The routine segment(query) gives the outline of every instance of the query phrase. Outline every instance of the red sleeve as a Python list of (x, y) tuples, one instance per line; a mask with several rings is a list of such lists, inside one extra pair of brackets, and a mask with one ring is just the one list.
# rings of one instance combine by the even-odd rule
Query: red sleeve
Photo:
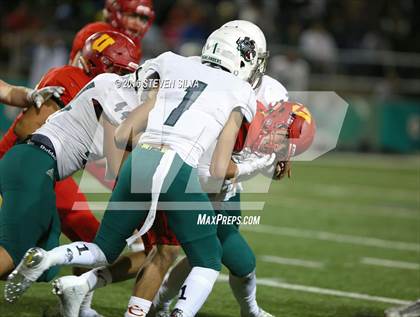
[(245, 144), (246, 139), (248, 132), (250, 124), (244, 121), (241, 126), (239, 130), (233, 152), (240, 152), (243, 148)]
[(45, 74), (38, 85), (38, 88), (49, 86), (61, 86), (65, 88), (65, 92), (61, 96), (60, 98), (63, 104), (63, 105), (67, 105), (76, 95), (91, 79), (91, 78), (86, 75), (82, 69), (76, 67), (70, 66), (65, 66), (61, 67), (52, 69)]
[(77, 33), (73, 41), (72, 48), (69, 59), (71, 63), (72, 62), (78, 51), (82, 50), (82, 49), (87, 38), (88, 38), (95, 33), (99, 32), (108, 31), (115, 31), (115, 30), (110, 24), (103, 22), (96, 22), (85, 25), (78, 33)]
[(264, 106), (261, 102), (257, 101), (257, 110), (254, 118), (251, 123), (243, 123), (239, 131), (234, 149), (235, 152), (239, 152), (243, 149), (245, 145), (252, 145), (255, 141), (258, 136), (259, 136), (263, 121), (264, 121), (266, 108)]
[(0, 140), (0, 160), (4, 156), (7, 151), (14, 146), (18, 139), (14, 132), (14, 128), (21, 118), (23, 113), (20, 113), (16, 118), (10, 127)]

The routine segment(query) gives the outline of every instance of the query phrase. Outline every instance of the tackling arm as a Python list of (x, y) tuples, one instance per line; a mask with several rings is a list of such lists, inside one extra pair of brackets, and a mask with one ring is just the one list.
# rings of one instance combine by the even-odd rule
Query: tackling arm
[(9, 84), (1, 80), (0, 81), (0, 102), (13, 106), (24, 108), (33, 105), (32, 101), (29, 96), (32, 91), (31, 89), (25, 87), (15, 86)]
[(101, 118), (103, 124), (104, 130), (104, 154), (106, 158), (107, 166), (107, 176), (114, 178), (118, 175), (123, 162), (124, 162), (128, 155), (128, 152), (117, 148), (115, 143), (114, 138), (116, 127), (111, 124), (103, 115)]
[(39, 108), (43, 103), (53, 96), (59, 98), (64, 91), (64, 87), (54, 86), (46, 87), (39, 89), (34, 90), (24, 87), (11, 85), (1, 80), (0, 81), (0, 102), (14, 106), (18, 107), (25, 108), (35, 105)]
[(234, 146), (239, 129), (242, 123), (243, 116), (241, 112), (237, 110), (233, 110), (227, 122), (219, 136), (214, 153), (213, 152), (212, 161), (210, 167), (210, 173), (212, 177), (225, 179), (228, 168), (230, 172), (232, 168), (231, 166), (230, 168), (232, 151)]

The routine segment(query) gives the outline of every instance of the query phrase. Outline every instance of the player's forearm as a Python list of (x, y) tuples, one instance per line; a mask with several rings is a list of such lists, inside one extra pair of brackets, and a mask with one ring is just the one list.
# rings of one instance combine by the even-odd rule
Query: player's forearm
[(127, 145), (132, 148), (135, 144), (136, 145), (139, 138), (139, 134), (145, 131), (147, 125), (149, 112), (151, 111), (155, 103), (158, 90), (156, 89), (150, 91), (147, 99), (142, 105), (138, 107), (128, 115), (127, 119), (124, 120), (120, 126), (116, 129), (114, 139), (116, 144), (118, 148), (122, 149), (126, 147)]
[(9, 105), (23, 108), (31, 106), (32, 102), (29, 96), (32, 90), (28, 88), (19, 86), (15, 86), (8, 84), (4, 81), (0, 81), (0, 102)]
[(226, 175), (225, 179), (230, 179), (234, 178), (237, 174), (238, 170), (236, 162), (235, 164), (232, 160), (229, 163), (228, 170), (227, 168)]
[(125, 148), (121, 149), (118, 148), (115, 143), (114, 140), (115, 127), (111, 125), (109, 121), (105, 120), (103, 121), (104, 133), (104, 153), (106, 158), (107, 164), (107, 177), (111, 178), (115, 178), (119, 173), (119, 171), (128, 154), (125, 150)]
[(213, 151), (212, 161), (210, 167), (210, 173), (212, 177), (221, 179), (225, 179), (228, 172), (231, 173), (232, 169), (231, 164), (231, 160), (232, 152), (241, 123), (243, 117), (241, 113), (237, 111), (233, 111), (230, 116), (224, 128), (219, 136), (216, 146), (214, 153)]

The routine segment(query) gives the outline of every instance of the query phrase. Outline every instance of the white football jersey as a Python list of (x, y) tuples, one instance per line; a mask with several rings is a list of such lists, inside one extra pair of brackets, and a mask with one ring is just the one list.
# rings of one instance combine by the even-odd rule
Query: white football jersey
[(276, 103), (285, 101), (289, 101), (288, 92), (284, 86), (280, 82), (273, 78), (267, 75), (262, 76), (262, 81), (260, 85), (256, 90), (257, 100), (260, 102), (268, 109), (272, 108)]
[(196, 167), (202, 154), (215, 142), (227, 121), (233, 109), (238, 108), (249, 122), (253, 119), (256, 109), (256, 99), (255, 94), (250, 84), (240, 79), (228, 72), (201, 64), (191, 59), (170, 52), (166, 52), (155, 59), (147, 62), (143, 67), (148, 68), (141, 71), (147, 74), (156, 73), (160, 76), (159, 90), (154, 108), (149, 112), (148, 123), (146, 130), (140, 139), (140, 143), (162, 144), (167, 145), (176, 152), (189, 165)]
[(103, 128), (99, 121), (101, 115), (105, 115), (108, 121), (115, 126), (119, 125), (128, 115), (131, 111), (139, 105), (138, 96), (136, 90), (128, 85), (121, 85), (128, 76), (119, 76), (115, 74), (101, 74), (87, 84), (69, 104), (61, 110), (51, 115), (43, 126), (33, 133), (47, 136), (51, 141), (54, 147), (56, 153), (58, 170), (60, 179), (63, 179), (84, 167), (87, 161), (103, 158)]

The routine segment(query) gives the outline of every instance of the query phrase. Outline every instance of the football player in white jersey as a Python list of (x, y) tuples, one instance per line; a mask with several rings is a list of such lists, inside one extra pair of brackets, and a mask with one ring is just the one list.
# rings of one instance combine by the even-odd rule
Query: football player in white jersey
[[(253, 252), (236, 228), (228, 226), (219, 226), (219, 238), (222, 243), (224, 254), (224, 265), (230, 270), (229, 283), (241, 310), (241, 316), (258, 317), (273, 316), (266, 312), (257, 304), (256, 293), (255, 257)], [(251, 80), (259, 103), (264, 109), (269, 109), (278, 103), (288, 100), (288, 93), (284, 86), (274, 79), (265, 74), (269, 54), (267, 48), (265, 36), (259, 27), (249, 21), (237, 20), (226, 23), (222, 28), (235, 28), (243, 31), (257, 43), (259, 61)], [(231, 205), (229, 210), (219, 212), (233, 216), (241, 216), (239, 189), (241, 185), (236, 181), (232, 183), (229, 179), (234, 177), (239, 178), (255, 173), (262, 169), (271, 169), (274, 175), (275, 162), (267, 156), (260, 157), (254, 156), (244, 160), (241, 151), (244, 144), (249, 126), (245, 124), (241, 129), (238, 136), (237, 146), (235, 145), (233, 156), (234, 164), (231, 172), (223, 187), (223, 195), (215, 195), (217, 200), (228, 201)], [(190, 270), (188, 262), (184, 259), (178, 262), (166, 279), (154, 301), (157, 316), (168, 316), (168, 309), (172, 299), (177, 295), (183, 280)], [(209, 170), (214, 147), (211, 147), (202, 157), (198, 166), (199, 174), (203, 187), (207, 189), (209, 193), (219, 192), (219, 185), (213, 183)], [(235, 257), (241, 258), (241, 261), (229, 260), (229, 252)], [(234, 253), (231, 249), (230, 243), (234, 247), (241, 246)], [(237, 210), (232, 210), (232, 206), (237, 206)]]
[[(224, 257), (224, 264), (231, 270), (231, 286), (241, 308), (241, 314), (245, 316), (271, 316), (259, 307), (256, 301), (255, 290), (255, 258), (252, 251), (234, 226), (228, 226), (219, 229), (219, 238), (222, 242)], [(281, 101), (287, 100), (287, 91), (279, 82), (265, 75), (261, 78), (265, 69), (265, 64), (267, 55), (265, 38), (258, 26), (246, 21), (233, 21), (228, 24), (245, 24), (244, 31), (252, 38), (256, 38), (258, 50), (259, 66), (254, 68), (253, 85), (256, 89), (258, 101), (267, 109)], [(94, 270), (79, 278), (64, 277), (56, 280), (71, 289), (94, 288), (103, 287), (112, 282), (121, 281), (121, 275), (114, 276), (118, 266), (112, 266), (112, 268), (103, 268)], [(191, 269), (186, 261), (182, 261), (172, 272), (171, 277), (162, 289), (156, 299), (156, 303), (161, 311), (157, 313), (169, 317), (169, 302), (178, 292)], [(156, 284), (160, 276), (165, 275), (166, 271), (174, 261), (174, 257), (166, 255), (161, 256), (159, 252), (143, 274), (143, 278), (136, 284), (136, 295), (144, 299), (148, 297), (145, 293), (145, 289), (150, 290), (152, 287), (150, 281)], [(242, 173), (249, 173), (260, 168), (265, 168), (271, 166), (269, 156), (246, 161), (241, 163)], [(210, 176), (209, 170), (214, 146), (200, 159), (199, 167), (199, 174), (204, 183)], [(64, 305), (69, 307), (77, 305), (77, 299), (70, 292), (64, 291), (61, 297)], [(229, 251), (229, 245), (233, 245), (233, 249), (239, 250), (239, 257), (244, 260), (239, 263), (234, 260), (238, 253)], [(243, 145), (246, 135), (241, 135), (245, 130), (241, 128), (238, 138)], [(232, 194), (233, 190), (226, 195), (233, 196), (233, 200), (239, 202), (239, 195)], [(152, 277), (150, 272), (159, 272), (158, 278)], [(176, 247), (170, 244), (171, 252), (175, 254)], [(228, 261), (228, 252), (233, 256), (232, 261)], [(194, 57), (190, 59), (200, 62), (200, 57)], [(230, 211), (230, 214), (240, 214), (240, 210), (234, 212)], [(170, 228), (163, 228), (162, 232), (168, 232)], [(87, 286), (87, 279), (91, 282)], [(168, 236), (165, 241), (171, 240)], [(229, 239), (229, 243), (223, 242)], [(257, 77), (255, 73), (261, 74)]]
[[(160, 88), (148, 92), (148, 97), (142, 106), (133, 111), (118, 129), (115, 138), (117, 143), (124, 144), (131, 135), (144, 131), (140, 139), (140, 145), (132, 153), (123, 166), (107, 212), (94, 244), (76, 243), (54, 249), (48, 252), (41, 249), (30, 249), (8, 284), (20, 293), (48, 268), (55, 265), (100, 265), (113, 262), (124, 248), (126, 240), (141, 221), (146, 220), (139, 234), (144, 233), (152, 224), (158, 201), (168, 201), (170, 207), (177, 202), (194, 201), (200, 204), (199, 210), (178, 211), (169, 209), (167, 216), (193, 268), (185, 283), (184, 296), (178, 302), (172, 316), (194, 316), (209, 294), (221, 268), (221, 247), (216, 235), (216, 225), (197, 227), (198, 215), (212, 216), (214, 212), (207, 196), (201, 190), (197, 175), (196, 167), (201, 154), (218, 138), (210, 170), (213, 177), (224, 179), (230, 159), (237, 132), (244, 116), (250, 122), (256, 112), (256, 100), (251, 86), (247, 81), (257, 60), (255, 43), (238, 30), (217, 30), (226, 34), (223, 41), (215, 42), (211, 36), (206, 44), (208, 54), (202, 54), (204, 66), (172, 53), (166, 53), (147, 64), (141, 72), (148, 78), (158, 78)], [(68, 153), (71, 158), (66, 165), (58, 164), (59, 175), (64, 175), (82, 164), (87, 152), (100, 152), (97, 144), (89, 148), (83, 143), (97, 140), (94, 135), (85, 135), (76, 142), (67, 132), (65, 139), (73, 143)], [(150, 303), (132, 297), (126, 315), (142, 316), (146, 314)], [(141, 201), (145, 204), (136, 204), (136, 213), (126, 209), (112, 212), (113, 205), (129, 201)], [(86, 94), (86, 101), (92, 101), (95, 109), (100, 109), (101, 102), (108, 102), (88, 92), (95, 87), (87, 87), (81, 95)], [(59, 154), (67, 152), (60, 140), (54, 139), (53, 132), (45, 130)], [(82, 116), (76, 116), (75, 126), (87, 119)], [(185, 307), (184, 301), (195, 302), (193, 307)], [(194, 194), (185, 193), (187, 184)], [(96, 114), (91, 112), (84, 113), (91, 118)], [(52, 125), (47, 123), (47, 129), (52, 129)]]

